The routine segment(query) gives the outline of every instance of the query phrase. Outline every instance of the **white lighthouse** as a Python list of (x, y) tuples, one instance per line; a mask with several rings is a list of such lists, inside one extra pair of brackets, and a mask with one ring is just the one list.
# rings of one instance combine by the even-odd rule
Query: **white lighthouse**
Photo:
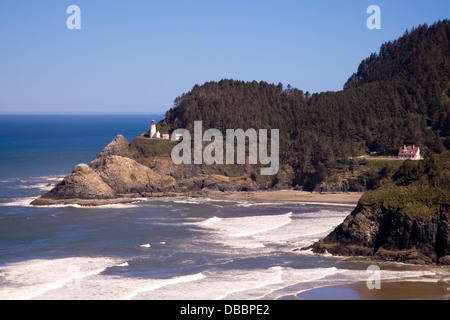
[(156, 137), (156, 130), (157, 132), (156, 127), (155, 120), (152, 120), (151, 125), (150, 133), (150, 137), (152, 138)]
[(158, 131), (157, 130), (155, 122), (155, 120), (152, 120), (151, 124), (150, 133), (150, 137), (153, 138), (160, 138), (160, 132)]

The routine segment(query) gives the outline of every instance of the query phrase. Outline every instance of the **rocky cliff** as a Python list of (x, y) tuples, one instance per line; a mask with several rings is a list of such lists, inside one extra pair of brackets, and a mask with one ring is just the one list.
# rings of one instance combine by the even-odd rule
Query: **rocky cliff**
[(381, 181), (376, 189), (366, 192), (361, 198), (357, 206), (349, 216), (332, 232), (323, 239), (313, 245), (313, 251), (319, 253), (328, 252), (335, 255), (350, 255), (371, 256), (379, 259), (420, 264), (440, 263), (450, 265), (450, 152), (442, 154), (433, 156), (426, 160), (415, 162), (409, 160), (405, 162), (393, 176), (385, 181)]
[(125, 151), (129, 148), (129, 144), (126, 138), (122, 135), (117, 135), (112, 141), (112, 142), (107, 145), (97, 157), (96, 159), (92, 161), (90, 165), (93, 169), (99, 167), (102, 162), (107, 156), (118, 155), (122, 154)]
[(57, 185), (49, 192), (39, 197), (30, 204), (35, 205), (70, 204), (91, 205), (132, 201), (135, 197), (146, 196), (156, 192), (160, 193), (174, 191), (177, 182), (172, 177), (162, 174), (156, 173), (147, 166), (141, 164), (132, 159), (119, 155), (128, 150), (129, 144), (123, 136), (117, 136), (98, 156), (89, 166), (86, 164), (78, 164), (69, 175), (64, 178), (62, 182)]
[(170, 157), (171, 151), (176, 142), (159, 139), (150, 139), (143, 134), (135, 139), (130, 143), (121, 135), (116, 136), (89, 165), (85, 164), (80, 164), (75, 167), (72, 172), (50, 191), (34, 200), (31, 205), (40, 205), (68, 204), (91, 205), (100, 205), (110, 203), (129, 202), (142, 197), (177, 195), (191, 195), (204, 194), (210, 191), (248, 191), (272, 187), (270, 180), (255, 181), (249, 178), (250, 173), (259, 169), (250, 166), (228, 165), (174, 165)]
[(115, 191), (106, 183), (102, 179), (92, 168), (85, 164), (78, 164), (69, 175), (64, 178), (62, 182), (46, 194), (33, 201), (32, 205), (41, 204), (46, 204), (50, 203), (54, 200), (61, 199), (61, 200), (76, 199), (108, 199), (115, 198), (117, 195)]

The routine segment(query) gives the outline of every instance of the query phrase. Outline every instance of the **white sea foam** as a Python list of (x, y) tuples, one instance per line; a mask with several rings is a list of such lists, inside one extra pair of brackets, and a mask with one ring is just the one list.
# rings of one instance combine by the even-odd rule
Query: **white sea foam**
[(237, 206), (241, 207), (245, 207), (262, 206), (275, 206), (280, 205), (280, 203), (264, 202), (253, 202), (243, 201), (239, 201), (237, 204)]
[[(283, 281), (282, 277), (283, 273), (283, 268), (279, 266), (275, 266), (277, 267), (272, 267), (262, 274), (263, 276), (268, 274), (269, 276), (264, 277), (260, 278), (255, 281), (255, 278), (251, 278), (244, 281), (244, 285), (238, 286), (231, 288), (223, 294), (217, 297), (216, 296), (216, 300), (220, 300), (225, 299), (243, 292), (257, 290), (269, 286), (282, 283)], [(257, 276), (261, 276), (260, 272)]]
[(31, 202), (37, 198), (33, 197), (25, 197), (23, 198), (18, 198), (10, 199), (13, 201), (2, 203), (0, 203), (0, 206), (5, 206), (9, 207), (14, 206), (25, 207), (29, 207)]
[(49, 191), (55, 187), (55, 184), (45, 183), (35, 183), (37, 184), (27, 185), (21, 185), (12, 187), (10, 188), (28, 189), (39, 189), (45, 191)]
[(133, 208), (138, 207), (140, 203), (145, 201), (148, 199), (146, 198), (135, 198), (131, 201), (133, 202), (126, 203), (108, 204), (93, 206), (87, 206), (73, 205), (76, 207), (86, 208), (111, 209), (118, 209)]
[[(187, 299), (191, 300), (228, 299), (252, 300), (257, 299), (276, 299), (284, 296), (295, 295), (306, 290), (338, 284), (355, 283), (367, 280), (368, 275), (364, 267), (359, 270), (342, 269), (334, 267), (312, 268), (301, 268), (274, 266), (266, 268), (250, 267), (222, 268), (217, 264), (193, 274), (179, 275), (163, 279), (139, 277), (129, 277), (115, 274), (114, 268), (125, 268), (125, 272), (133, 272), (133, 265), (123, 260), (103, 257), (77, 257), (49, 260), (33, 260), (0, 266), (0, 299), (166, 299)], [(341, 222), (348, 213), (329, 210), (319, 210), (315, 212), (275, 214), (237, 217), (215, 216), (203, 220), (187, 223), (201, 228), (201, 237), (209, 243), (222, 244), (229, 247), (220, 252), (226, 261), (249, 257), (259, 257), (262, 252), (273, 253), (272, 245), (277, 245), (277, 250), (287, 250), (292, 257), (292, 249), (297, 246), (311, 244)], [(406, 269), (393, 267), (394, 271), (387, 270), (381, 265), (381, 282), (398, 280), (411, 281), (435, 281), (442, 278), (441, 269)], [(186, 261), (187, 266), (196, 261), (189, 257)], [(151, 247), (150, 243), (142, 243), (141, 248)], [(303, 250), (300, 254), (313, 254)], [(211, 250), (207, 245), (203, 250)], [(449, 278), (449, 271), (444, 277)]]
[(236, 217), (225, 217), (219, 218), (215, 216), (200, 222), (191, 223), (210, 231), (214, 241), (232, 247), (261, 248), (271, 244), (280, 244), (287, 245), (286, 249), (290, 250), (294, 247), (307, 246), (313, 243), (331, 231), (348, 215), (348, 212), (337, 212), (326, 210), (321, 210), (317, 212), (299, 214), (289, 213), (277, 215), (267, 215)]
[(122, 263), (115, 266), (117, 267), (125, 267), (129, 266), (129, 263), (127, 262)]
[(213, 217), (197, 224), (201, 226), (218, 230), (232, 237), (243, 237), (265, 232), (279, 228), (291, 222), (292, 212), (281, 215), (273, 215), (253, 216), (229, 218), (223, 218)]
[[(138, 298), (147, 299), (164, 299), (215, 300), (223, 299), (232, 300), (253, 300), (262, 298), (273, 293), (275, 297), (280, 294), (278, 291), (291, 286), (302, 284), (306, 287), (313, 287), (313, 282), (343, 272), (343, 271), (333, 267), (329, 268), (301, 269), (287, 268), (279, 266), (274, 266), (266, 269), (257, 268), (253, 269), (234, 269), (228, 270), (216, 269), (203, 271), (204, 278), (198, 280), (194, 282), (175, 284), (168, 288), (161, 288), (150, 292), (141, 294)], [(290, 288), (288, 292), (292, 294), (298, 291), (296, 288)]]
[(219, 203), (236, 203), (236, 201), (232, 200), (228, 200), (222, 199), (224, 200), (213, 199), (205, 197), (200, 198), (198, 197), (177, 197), (175, 198), (159, 198), (156, 200), (160, 201), (171, 202), (179, 204), (208, 204), (213, 205), (217, 207), (224, 207)]
[(38, 180), (49, 181), (59, 181), (64, 180), (62, 179), (66, 176), (60, 175), (56, 175), (54, 176), (42, 176), (34, 178), (34, 179)]
[(4, 180), (0, 181), (1, 182), (16, 182), (18, 181), (22, 184), (17, 184), (9, 187), (9, 188), (20, 189), (39, 189), (45, 191), (49, 191), (56, 186), (59, 182), (61, 182), (64, 177), (62, 176), (41, 176), (43, 177), (38, 177), (19, 179), (20, 180), (14, 179)]
[(90, 205), (69, 204), (65, 205), (51, 205), (48, 207), (72, 207), (86, 209), (120, 209), (133, 208), (138, 207), (139, 203), (143, 202), (147, 200), (147, 198), (134, 198), (133, 197), (132, 202), (120, 203), (111, 204), (95, 205), (90, 206)]
[(199, 223), (197, 224), (203, 227), (213, 226), (217, 223), (221, 222), (222, 220), (222, 219), (215, 216), (211, 218), (210, 218)]
[[(145, 198), (135, 198), (132, 202), (126, 203), (108, 204), (91, 206), (87, 205), (71, 204), (60, 204), (44, 205), (40, 205), (40, 207), (59, 208), (70, 207), (84, 209), (116, 209), (133, 208), (138, 206), (138, 204), (148, 199)], [(2, 203), (0, 203), (0, 206), (10, 206), (27, 207), (31, 207), (31, 202), (37, 198), (35, 197), (25, 197), (21, 198), (10, 199), (13, 201)]]
[[(360, 270), (340, 269), (335, 267), (300, 269), (277, 266), (264, 269), (217, 269), (205, 270), (196, 274), (192, 274), (165, 279), (153, 279), (131, 278), (113, 276), (97, 275), (83, 279), (82, 286), (82, 297), (92, 299), (142, 299), (165, 300), (179, 299), (198, 300), (236, 299), (241, 300), (274, 299), (288, 295), (295, 295), (302, 291), (329, 285), (361, 282), (366, 281), (368, 276), (366, 270)], [(382, 271), (381, 281), (403, 280), (410, 281), (432, 275), (433, 273), (421, 271)], [(51, 296), (55, 296), (57, 292), (53, 292)]]
[(170, 287), (166, 286), (161, 286), (165, 283), (161, 282), (159, 288), (153, 287), (149, 290), (145, 291), (140, 291), (140, 294), (133, 297), (139, 299), (170, 300), (174, 299), (203, 300), (208, 300), (227, 299), (231, 296), (241, 294), (245, 296), (247, 292), (253, 292), (272, 285), (281, 285), (283, 271), (281, 267), (277, 266), (266, 269), (257, 269), (247, 270), (243, 269), (231, 270), (206, 270), (201, 273), (201, 277), (192, 277), (196, 281), (170, 282)]
[(180, 284), (184, 284), (190, 282), (199, 280), (205, 277), (202, 273), (198, 273), (192, 275), (180, 276), (168, 279), (162, 279), (154, 280), (156, 279), (144, 280), (140, 280), (140, 287), (134, 290), (129, 294), (122, 299), (128, 300), (135, 299), (139, 295), (146, 292), (150, 292), (169, 286)]
[[(366, 269), (354, 270), (329, 267), (302, 269), (277, 266), (266, 268), (207, 269), (197, 273), (171, 277), (166, 279), (129, 277), (109, 274), (102, 271), (112, 267), (129, 267), (128, 262), (106, 257), (73, 257), (53, 260), (33, 260), (5, 265), (0, 268), (0, 299), (104, 299), (155, 299), (184, 299), (195, 300), (228, 299), (253, 300), (258, 299), (274, 299), (285, 296), (292, 295), (311, 289), (338, 284), (354, 283), (368, 280)], [(443, 277), (448, 277), (449, 272), (441, 269), (391, 271), (381, 269), (381, 283), (391, 281), (437, 281)]]
[[(241, 227), (240, 226), (237, 231), (232, 227), (230, 235), (233, 237), (242, 237), (254, 235), (261, 233), (263, 233), (280, 228), (292, 222), (291, 215), (292, 217), (292, 211), (284, 215), (273, 217), (275, 216), (259, 216), (257, 225), (255, 223), (255, 219), (251, 219), (243, 221), (242, 220), (246, 218), (240, 218)], [(241, 230), (242, 227), (245, 231)]]
[(174, 277), (169, 279), (149, 279), (131, 278), (101, 274), (109, 267), (129, 267), (128, 263), (116, 259), (100, 257), (95, 258), (85, 257), (77, 257), (49, 260), (33, 260), (6, 265), (0, 268), (0, 299), (4, 300), (47, 299), (134, 299), (142, 293), (160, 289), (168, 286), (195, 281), (205, 277), (200, 273), (190, 275)]
[(282, 228), (291, 223), (292, 212), (280, 215), (271, 215), (253, 216), (237, 217), (223, 218), (213, 217), (200, 222), (190, 223), (188, 224), (195, 224), (210, 231), (214, 239), (212, 241), (224, 244), (232, 247), (261, 248), (265, 246), (264, 236), (268, 234)]
[(7, 265), (0, 268), (0, 274), (4, 284), (0, 284), (0, 299), (7, 299), (18, 300), (39, 298), (40, 296), (45, 294), (50, 291), (60, 289), (77, 289), (82, 279), (99, 274), (107, 268), (117, 265), (120, 262), (111, 258), (80, 258), (76, 257), (51, 260), (33, 260)]
[[(256, 299), (276, 299), (286, 296), (295, 296), (300, 293), (309, 290), (322, 287), (336, 285), (366, 282), (370, 274), (364, 269), (342, 269), (333, 267), (327, 268), (300, 269), (292, 268), (283, 268), (283, 279), (282, 284), (264, 288), (261, 292), (261, 296), (256, 296), (256, 293), (237, 296), (233, 296), (230, 298), (243, 299), (251, 298)], [(406, 270), (400, 271), (388, 270), (384, 270), (382, 265), (380, 277), (381, 284), (392, 281), (418, 281), (437, 282), (443, 275), (438, 275), (434, 272), (429, 270)]]
[[(280, 284), (266, 288), (262, 291), (252, 293), (253, 299), (275, 299), (281, 296), (283, 296), (297, 293), (299, 287), (312, 287), (318, 281), (345, 273), (348, 270), (339, 269), (335, 267), (330, 267), (326, 268), (299, 269), (293, 268), (283, 268), (283, 274), (282, 281)], [(246, 296), (235, 296), (232, 298), (241, 299)]]
[(170, 200), (174, 202), (174, 203), (183, 204), (202, 204), (206, 202), (205, 200), (200, 201), (195, 199), (186, 199), (172, 200), (174, 199)]

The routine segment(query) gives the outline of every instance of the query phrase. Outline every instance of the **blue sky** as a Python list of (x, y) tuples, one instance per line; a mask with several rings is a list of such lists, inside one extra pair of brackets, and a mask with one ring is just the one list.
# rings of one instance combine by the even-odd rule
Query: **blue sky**
[[(78, 114), (163, 113), (171, 107), (175, 98), (198, 84), (227, 78), (246, 81), (258, 80), (292, 86), (310, 92), (334, 91), (341, 90), (345, 82), (357, 68), (361, 60), (378, 51), (381, 44), (400, 37), (406, 30), (424, 23), (430, 24), (449, 17), (450, 0), (413, 1), (355, 0), (327, 1), (267, 0), (192, 0), (188, 1), (170, 0), (157, 1), (149, 0), (116, 1), (94, 0), (0, 0), (0, 113), (23, 113)], [(381, 30), (370, 30), (366, 27), (367, 7), (374, 4), (381, 8)], [(68, 5), (77, 4), (81, 10), (81, 30), (69, 30), (66, 25)]]

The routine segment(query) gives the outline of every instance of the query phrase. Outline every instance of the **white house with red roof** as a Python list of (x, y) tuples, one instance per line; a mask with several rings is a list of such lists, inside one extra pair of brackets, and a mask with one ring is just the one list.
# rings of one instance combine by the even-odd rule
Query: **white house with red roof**
[(414, 145), (410, 146), (405, 145), (399, 149), (398, 158), (399, 159), (405, 160), (408, 159), (415, 160), (419, 160), (421, 159), (420, 152), (420, 148)]

